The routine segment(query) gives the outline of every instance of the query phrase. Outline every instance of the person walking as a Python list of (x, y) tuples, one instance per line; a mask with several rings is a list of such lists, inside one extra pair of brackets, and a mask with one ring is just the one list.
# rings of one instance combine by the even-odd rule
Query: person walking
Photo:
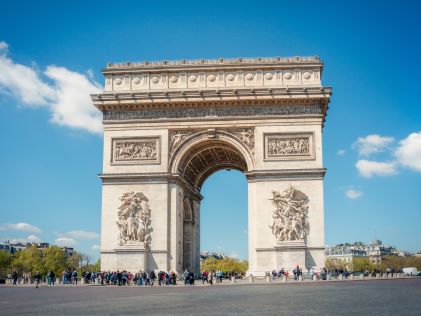
[(78, 274), (76, 270), (76, 268), (72, 273), (72, 278), (73, 282), (71, 282), (75, 285), (77, 285), (78, 279)]
[(13, 285), (17, 285), (18, 275), (18, 273), (14, 270), (12, 274)]
[(34, 274), (34, 279), (36, 284), (36, 288), (40, 287), (39, 286), (39, 284), (41, 280), (41, 275), (38, 270), (37, 272), (36, 270), (35, 276)]
[(151, 286), (155, 285), (154, 284), (154, 280), (155, 282), (156, 275), (154, 271), (155, 270), (151, 270), (150, 274)]

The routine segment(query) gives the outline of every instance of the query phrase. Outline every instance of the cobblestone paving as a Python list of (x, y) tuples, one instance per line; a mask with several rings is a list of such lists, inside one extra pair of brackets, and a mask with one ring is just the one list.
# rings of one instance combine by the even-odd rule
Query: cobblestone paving
[(421, 315), (421, 279), (398, 279), (396, 280), (381, 280), (334, 282), (305, 282), (299, 283), (216, 285), (212, 286), (142, 287), (128, 286), (124, 287), (78, 286), (58, 286), (54, 287), (42, 286), (37, 290), (32, 286), (0, 286), (0, 315), (36, 314), (41, 315), (355, 315)]

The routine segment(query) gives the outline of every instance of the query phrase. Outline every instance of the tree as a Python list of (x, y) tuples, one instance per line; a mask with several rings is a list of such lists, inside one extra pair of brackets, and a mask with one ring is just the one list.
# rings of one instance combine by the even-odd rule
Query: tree
[(16, 258), (12, 262), (12, 267), (16, 269), (18, 273), (29, 273), (34, 274), (37, 270), (42, 274), (46, 273), (43, 263), (42, 255), (42, 251), (33, 245), (26, 249), (21, 251), (16, 254)]
[(0, 276), (3, 275), (7, 274), (10, 271), (12, 259), (12, 255), (8, 252), (0, 250)]
[(223, 259), (208, 258), (203, 261), (201, 265), (201, 271), (211, 271), (220, 270), (225, 273), (229, 273), (233, 272), (239, 274), (245, 273), (248, 268), (248, 262), (245, 260), (241, 261), (237, 259), (227, 257)]
[(54, 272), (56, 276), (60, 276), (62, 273), (67, 267), (67, 259), (65, 254), (61, 248), (57, 246), (52, 246), (50, 247), (45, 249), (44, 251), (44, 255), (43, 259), (44, 269), (47, 271), (52, 271)]
[(325, 262), (325, 266), (328, 270), (341, 269), (345, 269), (347, 266), (346, 262), (340, 259), (336, 259), (328, 258)]
[(82, 265), (82, 254), (76, 251), (74, 251), (72, 255), (67, 258), (67, 268), (68, 268), (73, 271), (73, 270), (77, 270), (80, 272)]
[(362, 271), (366, 270), (371, 271), (375, 269), (376, 269), (376, 265), (372, 264), (368, 258), (353, 258), (352, 263), (352, 270), (355, 271)]

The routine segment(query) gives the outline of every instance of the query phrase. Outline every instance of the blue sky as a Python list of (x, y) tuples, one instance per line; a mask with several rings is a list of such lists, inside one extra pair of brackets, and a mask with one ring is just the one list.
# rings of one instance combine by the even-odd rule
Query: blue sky
[[(97, 177), (102, 165), (102, 140), (97, 112), (91, 107), (87, 94), (99, 90), (104, 80), (99, 70), (109, 62), (193, 58), (319, 55), (325, 63), (323, 78), (324, 85), (333, 86), (333, 94), (324, 131), (324, 165), (328, 169), (325, 181), (325, 223), (327, 244), (358, 240), (367, 241), (377, 238), (405, 250), (421, 251), (421, 108), (419, 97), (421, 82), (421, 26), (419, 20), (421, 6), (415, 1), (351, 1), (336, 3), (329, 1), (190, 2), (90, 1), (66, 1), (58, 5), (56, 1), (10, 1), (2, 3), (0, 13), (0, 239), (42, 240), (72, 245), (97, 259), (100, 227), (101, 184)], [(223, 171), (209, 177), (202, 190), (205, 197), (202, 206), (202, 250), (222, 251), (245, 258), (247, 254), (247, 184), (243, 174)]]

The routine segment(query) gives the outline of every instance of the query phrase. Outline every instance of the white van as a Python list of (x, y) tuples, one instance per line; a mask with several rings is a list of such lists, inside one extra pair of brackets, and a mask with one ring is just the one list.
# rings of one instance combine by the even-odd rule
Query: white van
[(405, 276), (406, 275), (416, 276), (418, 272), (417, 269), (418, 268), (413, 267), (409, 267), (407, 268), (403, 268), (402, 270), (404, 274), (405, 272)]

